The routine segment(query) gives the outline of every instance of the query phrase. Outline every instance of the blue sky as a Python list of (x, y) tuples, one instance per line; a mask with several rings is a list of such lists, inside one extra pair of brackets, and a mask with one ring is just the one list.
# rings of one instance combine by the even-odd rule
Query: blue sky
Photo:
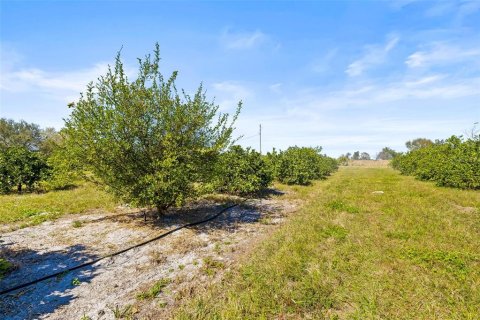
[(233, 111), (238, 100), (243, 100), (244, 107), (237, 125), (236, 135), (244, 135), (241, 144), (258, 148), (258, 124), (263, 124), (263, 151), (274, 147), (283, 149), (291, 145), (322, 146), (325, 153), (334, 156), (358, 150), (376, 154), (384, 145), (402, 151), (406, 140), (418, 137), (445, 138), (453, 134), (462, 134), (480, 120), (480, 1), (406, 1), (251, 1), (247, 2), (83, 1), (0, 1), (0, 117), (24, 120), (60, 129), (69, 112), (66, 103), (77, 100), (87, 83), (101, 75), (121, 47), (124, 62), (133, 77), (136, 71), (136, 58), (151, 52), (156, 42), (160, 43), (163, 73), (168, 76), (174, 69), (179, 71), (178, 86), (192, 92), (203, 81), (209, 98), (214, 98), (224, 112)]

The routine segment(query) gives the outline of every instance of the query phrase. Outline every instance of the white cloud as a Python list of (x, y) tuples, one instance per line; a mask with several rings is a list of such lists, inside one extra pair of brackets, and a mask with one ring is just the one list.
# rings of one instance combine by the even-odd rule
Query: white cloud
[(271, 85), (270, 84), (269, 88), (271, 91), (278, 94), (282, 92), (281, 88), (283, 84), (281, 83), (276, 83)]
[(40, 69), (23, 69), (5, 74), (0, 83), (0, 88), (9, 91), (27, 91), (35, 88), (47, 91), (62, 90), (79, 92), (84, 90), (88, 82), (96, 80), (99, 76), (107, 71), (107, 63), (99, 63), (90, 68), (68, 72), (47, 72)]
[(436, 82), (445, 78), (447, 76), (445, 75), (430, 75), (432, 76), (428, 76), (421, 78), (409, 81), (406, 81), (405, 84), (406, 87), (413, 87), (422, 86)]
[(366, 70), (374, 66), (384, 63), (387, 57), (389, 52), (396, 46), (399, 40), (399, 36), (390, 36), (386, 43), (382, 46), (378, 45), (370, 45), (365, 47), (365, 54), (359, 59), (351, 63), (347, 68), (345, 72), (351, 77), (359, 76)]
[(221, 82), (217, 82), (212, 85), (214, 95), (217, 103), (220, 107), (221, 111), (233, 111), (237, 106), (239, 101), (245, 101), (253, 96), (253, 91), (249, 89), (246, 85), (243, 85), (237, 82), (231, 81), (225, 81)]
[(258, 30), (251, 32), (246, 32), (234, 33), (227, 29), (222, 33), (221, 40), (224, 46), (229, 49), (249, 49), (260, 45), (264, 43), (268, 40), (268, 36), (262, 32)]
[[(19, 68), (16, 66), (10, 66), (2, 71), (2, 75), (0, 79), (0, 90), (13, 93), (29, 93), (42, 94), (50, 97), (58, 101), (69, 102), (79, 99), (79, 93), (85, 91), (87, 84), (92, 81), (95, 83), (99, 76), (104, 75), (107, 71), (108, 67), (108, 63), (98, 63), (90, 67), (77, 70), (73, 70), (58, 72), (53, 72), (44, 70), (37, 68)], [(127, 76), (134, 75), (134, 70), (125, 66)]]
[(480, 47), (461, 47), (457, 45), (451, 45), (444, 43), (435, 43), (427, 45), (427, 49), (415, 52), (408, 57), (405, 62), (408, 67), (413, 68), (428, 67), (438, 65), (445, 65), (457, 63), (473, 62), (478, 63), (478, 59), (480, 58)]
[(289, 116), (299, 116), (314, 119), (323, 113), (331, 110), (362, 109), (370, 109), (387, 104), (401, 102), (408, 106), (413, 102), (420, 104), (424, 103), (429, 105), (432, 101), (457, 99), (480, 96), (480, 77), (464, 79), (455, 79), (444, 75), (436, 74), (417, 78), (411, 78), (398, 80), (393, 82), (369, 84), (356, 87), (348, 87), (336, 91), (324, 92), (321, 88), (299, 91), (297, 95), (286, 101), (287, 108)]

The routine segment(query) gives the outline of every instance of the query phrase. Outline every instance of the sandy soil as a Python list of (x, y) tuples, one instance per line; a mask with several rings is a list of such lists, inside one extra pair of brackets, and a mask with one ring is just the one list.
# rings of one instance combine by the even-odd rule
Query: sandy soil
[[(240, 206), (229, 210), (213, 221), (193, 228), (183, 229), (167, 237), (89, 266), (0, 297), (0, 314), (3, 319), (83, 319), (114, 319), (119, 318), (142, 319), (164, 319), (182, 299), (188, 299), (196, 289), (221, 278), (243, 254), (283, 220), (285, 215), (296, 210), (298, 204), (283, 200), (280, 195), (264, 199), (252, 199)], [(141, 212), (125, 209), (123, 214), (96, 213), (87, 215), (71, 215), (55, 221), (3, 234), (0, 238), (0, 254), (16, 265), (16, 269), (0, 282), (0, 290), (12, 287), (130, 246), (148, 239), (186, 223), (196, 221), (219, 211), (222, 206), (212, 202), (204, 201), (188, 208), (172, 212), (162, 219), (155, 219), (150, 216), (145, 222)], [(168, 283), (156, 297), (143, 299), (137, 296), (142, 292), (147, 292), (160, 279)]]

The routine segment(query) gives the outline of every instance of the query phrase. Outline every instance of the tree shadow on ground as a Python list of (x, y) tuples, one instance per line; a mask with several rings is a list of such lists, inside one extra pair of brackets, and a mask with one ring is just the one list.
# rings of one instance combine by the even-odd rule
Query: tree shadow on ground
[[(130, 213), (118, 215), (110, 215), (87, 222), (89, 223), (107, 220), (124, 223), (132, 223), (138, 226), (148, 226), (153, 229), (164, 230), (168, 230), (188, 224), (204, 220), (214, 215), (227, 206), (234, 204), (238, 204), (238, 206), (229, 210), (213, 221), (208, 222), (209, 229), (230, 229), (238, 223), (250, 223), (257, 222), (261, 217), (261, 211), (265, 210), (262, 200), (267, 200), (280, 197), (285, 193), (274, 189), (266, 189), (261, 192), (249, 196), (244, 198), (235, 196), (223, 195), (203, 199), (190, 203), (183, 207), (179, 208), (170, 208), (160, 216), (155, 209), (150, 210), (146, 209)], [(199, 229), (204, 225), (199, 225), (195, 229)]]
[[(75, 285), (90, 282), (95, 275), (95, 266), (88, 266), (81, 269), (72, 271), (38, 283), (0, 296), (0, 313), (3, 319), (33, 319), (45, 314), (51, 313), (61, 306), (68, 304), (75, 298), (70, 292)], [(85, 247), (81, 245), (70, 246), (67, 250), (48, 252), (43, 253), (27, 249), (16, 250), (9, 247), (13, 244), (1, 244), (0, 251), (0, 257), (5, 258), (14, 265), (14, 270), (0, 280), (0, 291), (5, 290), (53, 274), (64, 271), (69, 268), (97, 258), (97, 256), (87, 252)]]
[[(265, 213), (279, 211), (275, 204), (266, 200), (281, 196), (283, 193), (270, 189), (247, 200), (237, 197), (226, 197), (220, 200), (204, 199), (180, 208), (172, 208), (163, 215), (159, 217), (155, 211), (145, 212), (148, 220), (144, 221), (144, 212), (140, 211), (119, 215), (111, 215), (86, 222), (85, 224), (108, 220), (116, 222), (145, 226), (155, 230), (160, 234), (187, 224), (201, 221), (213, 216), (228, 206), (235, 203), (239, 205), (224, 212), (215, 219), (189, 228), (197, 233), (207, 233), (218, 230), (233, 232), (244, 224), (252, 224), (259, 221)], [(0, 296), (0, 313), (4, 319), (35, 319), (53, 312), (60, 307), (71, 303), (76, 297), (72, 291), (76, 284), (88, 283), (101, 271), (101, 265), (91, 265), (10, 293)], [(0, 257), (5, 258), (16, 266), (17, 268), (0, 281), (0, 291), (70, 268), (100, 257), (87, 251), (87, 247), (83, 245), (76, 245), (69, 247), (65, 250), (48, 252), (29, 250), (15, 250), (13, 243), (0, 243)]]

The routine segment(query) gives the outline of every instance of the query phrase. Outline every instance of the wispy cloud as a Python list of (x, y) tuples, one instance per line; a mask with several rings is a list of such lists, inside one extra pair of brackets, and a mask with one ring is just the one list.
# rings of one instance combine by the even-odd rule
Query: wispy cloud
[(221, 41), (224, 46), (228, 49), (250, 49), (261, 45), (265, 43), (269, 40), (269, 37), (264, 33), (259, 30), (256, 30), (252, 32), (234, 32), (229, 29), (225, 29), (221, 36)]
[(411, 103), (411, 101), (428, 103), (441, 99), (445, 100), (469, 97), (480, 96), (480, 77), (465, 79), (451, 79), (445, 76), (436, 74), (414, 79), (406, 79), (389, 82), (380, 82), (373, 84), (327, 92), (325, 92), (320, 88), (300, 91), (296, 97), (291, 97), (286, 103), (290, 115), (300, 115), (305, 117), (314, 118), (318, 115), (330, 110), (355, 109), (371, 109), (389, 103), (402, 102)]
[[(108, 67), (108, 63), (98, 63), (90, 67), (77, 70), (73, 70), (61, 72), (52, 72), (36, 68), (21, 68), (13, 67), (6, 70), (2, 70), (2, 75), (0, 78), (0, 90), (13, 93), (38, 94), (43, 94), (57, 101), (69, 102), (79, 99), (79, 94), (85, 90), (88, 83), (92, 81), (95, 82), (99, 76), (104, 75), (107, 71)], [(136, 73), (132, 68), (126, 67), (126, 75), (132, 76)]]
[(57, 90), (75, 91), (79, 92), (83, 90), (88, 82), (93, 81), (100, 75), (106, 73), (108, 64), (104, 63), (98, 63), (90, 68), (76, 71), (59, 73), (49, 72), (39, 69), (22, 69), (8, 73), (3, 75), (0, 84), (0, 88), (9, 91), (27, 91), (33, 89), (39, 89), (48, 91)]
[(413, 5), (421, 5), (426, 17), (439, 17), (449, 15), (453, 16), (456, 22), (460, 22), (466, 17), (475, 13), (480, 10), (480, 2), (477, 0), (454, 0), (434, 1), (412, 0), (393, 0), (389, 2), (394, 9), (403, 9), (408, 6)]
[(466, 47), (444, 43), (433, 43), (426, 46), (425, 50), (416, 51), (407, 58), (405, 62), (408, 67), (413, 68), (426, 67), (438, 65), (447, 65), (461, 62), (464, 63), (472, 62), (477, 63), (480, 57), (480, 46), (474, 47), (470, 46)]
[(253, 91), (247, 87), (247, 86), (234, 81), (225, 81), (221, 82), (217, 82), (212, 85), (213, 92), (210, 92), (215, 96), (216, 102), (221, 107), (221, 111), (231, 111), (235, 109), (239, 101), (245, 101), (253, 96)]
[(351, 63), (347, 68), (345, 72), (351, 77), (362, 75), (366, 70), (380, 64), (384, 63), (387, 57), (389, 52), (396, 46), (399, 40), (399, 37), (395, 35), (389, 36), (389, 38), (384, 45), (369, 45), (364, 48), (365, 54), (359, 59)]
[(269, 86), (270, 91), (274, 92), (274, 93), (278, 94), (282, 92), (282, 89), (281, 89), (283, 85), (282, 83), (276, 83)]

